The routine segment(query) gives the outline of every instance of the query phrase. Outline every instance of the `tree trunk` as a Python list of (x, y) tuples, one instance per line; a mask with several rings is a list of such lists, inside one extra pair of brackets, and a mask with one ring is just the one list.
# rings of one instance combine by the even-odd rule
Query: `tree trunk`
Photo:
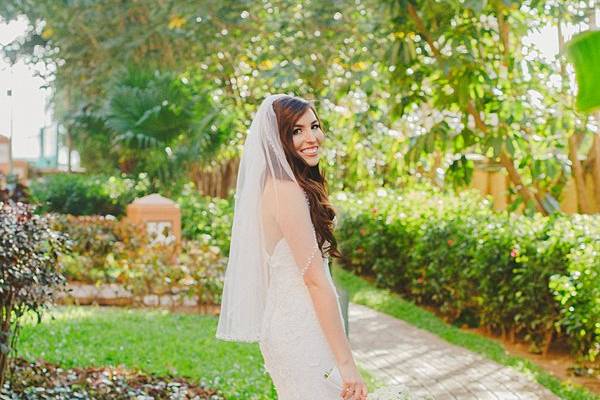
[(73, 148), (71, 127), (70, 124), (67, 130), (67, 169), (70, 174), (72, 171), (72, 154)]
[(237, 172), (239, 167), (239, 159), (233, 158), (222, 163), (215, 167), (203, 169), (201, 166), (193, 166), (190, 171), (190, 175), (195, 185), (199, 192), (206, 196), (226, 198), (231, 190), (235, 188), (237, 176)]
[(7, 372), (8, 366), (8, 354), (6, 354), (2, 352), (1, 354), (0, 352), (0, 387), (3, 387), (5, 382), (5, 377)]
[(572, 134), (568, 140), (568, 150), (569, 156), (572, 166), (572, 174), (575, 184), (577, 195), (578, 210), (582, 213), (591, 213), (591, 209), (586, 195), (585, 178), (583, 169), (581, 163), (578, 158), (577, 152), (578, 148), (578, 140), (577, 134)]
[(537, 198), (533, 196), (529, 189), (523, 184), (521, 177), (514, 165), (513, 161), (509, 154), (503, 150), (500, 154), (500, 159), (501, 163), (507, 171), (510, 179), (523, 198), (527, 202), (533, 202), (537, 210), (542, 213), (546, 215), (547, 213), (543, 207), (541, 203)]
[(8, 352), (0, 351), (0, 389), (4, 386), (5, 379), (9, 363), (9, 358), (11, 349), (10, 347), (11, 343), (10, 338), (11, 319), (13, 304), (13, 297), (11, 292), (6, 299), (3, 299), (0, 310), (0, 342)]
[[(592, 150), (592, 154), (593, 159), (592, 170), (593, 181), (595, 202), (596, 206), (596, 210), (600, 211), (600, 133), (596, 133), (593, 137)], [(600, 122), (600, 114), (597, 118), (597, 121)]]
[(548, 355), (551, 346), (553, 342), (554, 335), (554, 331), (555, 330), (551, 329), (546, 333), (544, 343), (544, 347), (542, 351), (542, 354), (544, 357)]

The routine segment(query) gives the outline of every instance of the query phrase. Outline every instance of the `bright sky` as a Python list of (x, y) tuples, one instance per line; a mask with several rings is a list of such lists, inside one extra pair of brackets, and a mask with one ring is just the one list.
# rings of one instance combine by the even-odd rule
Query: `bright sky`
[[(13, 148), (13, 154), (15, 158), (33, 158), (39, 156), (39, 131), (41, 127), (51, 124), (51, 113), (46, 112), (46, 99), (48, 91), (39, 88), (45, 83), (42, 79), (33, 75), (33, 70), (20, 61), (11, 68), (5, 60), (0, 59), (0, 135), (10, 136), (11, 97), (7, 97), (7, 90), (12, 88), (13, 130), (14, 135)], [(25, 19), (6, 24), (0, 20), (0, 46), (8, 43), (26, 31)]]
[[(10, 122), (11, 98), (7, 96), (7, 90), (12, 88), (13, 130), (13, 154), (15, 158), (37, 158), (40, 150), (38, 135), (41, 127), (53, 125), (51, 111), (46, 109), (49, 90), (39, 89), (44, 83), (41, 78), (34, 76), (34, 70), (21, 62), (10, 68), (7, 62), (0, 58), (0, 134), (10, 136)], [(530, 35), (528, 39), (537, 46), (542, 54), (549, 58), (553, 58), (558, 51), (556, 28), (547, 26), (538, 33)], [(26, 24), (24, 18), (7, 24), (0, 19), (0, 46), (7, 44), (24, 33), (26, 29)], [(566, 40), (575, 29), (566, 29)], [(51, 144), (46, 145), (46, 153), (49, 154)]]

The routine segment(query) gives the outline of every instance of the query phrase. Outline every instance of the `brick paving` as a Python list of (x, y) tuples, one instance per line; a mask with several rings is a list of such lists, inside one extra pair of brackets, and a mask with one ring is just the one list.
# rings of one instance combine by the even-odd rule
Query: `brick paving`
[(406, 386), (414, 398), (423, 399), (431, 398), (437, 400), (464, 399), (507, 400), (559, 399), (553, 393), (519, 371), (496, 363), (466, 349), (453, 345), (434, 335), (402, 321), (355, 303), (350, 303), (348, 312), (349, 326), (349, 338), (355, 358), (362, 366), (387, 385), (398, 384)]

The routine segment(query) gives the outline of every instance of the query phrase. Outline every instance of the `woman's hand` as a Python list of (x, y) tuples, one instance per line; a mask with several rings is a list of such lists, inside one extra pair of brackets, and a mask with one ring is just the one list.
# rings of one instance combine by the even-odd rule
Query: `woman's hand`
[(367, 400), (367, 387), (359, 373), (357, 368), (352, 359), (350, 362), (342, 364), (339, 369), (343, 384), (342, 388), (341, 397), (344, 400)]

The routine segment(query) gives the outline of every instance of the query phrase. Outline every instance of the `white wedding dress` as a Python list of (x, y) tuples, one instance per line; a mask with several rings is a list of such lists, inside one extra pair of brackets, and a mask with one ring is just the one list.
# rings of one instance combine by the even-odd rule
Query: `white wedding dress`
[[(325, 380), (323, 374), (333, 368), (333, 372), (339, 374), (332, 352), (319, 322), (313, 302), (305, 282), (306, 272), (317, 284), (330, 285), (332, 292), (336, 294), (327, 259), (322, 258), (311, 216), (310, 201), (289, 163), (280, 135), (273, 102), (291, 97), (284, 94), (268, 95), (260, 105), (252, 121), (241, 156), (236, 186), (234, 213), (230, 248), (216, 337), (223, 340), (250, 342), (258, 342), (264, 358), (265, 367), (271, 376), (277, 391), (279, 400), (339, 400), (341, 390)], [(331, 318), (336, 318), (332, 325), (344, 326), (338, 298), (337, 310)], [(328, 245), (321, 246), (328, 254)]]
[[(270, 278), (259, 346), (264, 359), (264, 364), (276, 388), (279, 400), (340, 400), (340, 390), (335, 388), (324, 380), (323, 373), (331, 368), (336, 368), (335, 359), (320, 326), (311, 297), (287, 241), (283, 238), (277, 242), (268, 261)], [(322, 266), (332, 289), (337, 296), (328, 265), (328, 258), (323, 258)], [(337, 300), (339, 315), (343, 325), (341, 306)]]

